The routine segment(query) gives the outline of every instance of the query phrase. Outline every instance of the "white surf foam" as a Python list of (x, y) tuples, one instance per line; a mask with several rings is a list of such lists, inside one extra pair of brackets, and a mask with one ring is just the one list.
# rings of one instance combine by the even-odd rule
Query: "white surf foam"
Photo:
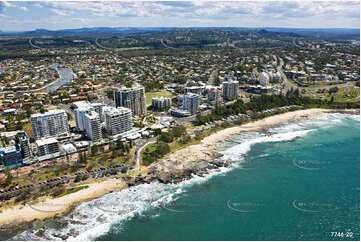
[(260, 135), (260, 136), (250, 140), (242, 142), (242, 143), (234, 146), (222, 152), (221, 152), (224, 156), (221, 158), (224, 160), (238, 160), (242, 159), (242, 156), (249, 152), (252, 146), (253, 145), (258, 143), (273, 142), (290, 141), (298, 137), (304, 136), (313, 130), (301, 130), (299, 131), (290, 132), (282, 133), (277, 133), (269, 136), (265, 135)]
[[(130, 219), (140, 216), (151, 209), (155, 209), (170, 203), (178, 199), (180, 194), (186, 193), (187, 188), (199, 184), (205, 183), (214, 176), (224, 175), (233, 169), (233, 167), (223, 167), (213, 171), (201, 177), (194, 175), (192, 179), (184, 181), (178, 184), (162, 184), (155, 182), (148, 184), (143, 184), (105, 195), (97, 199), (81, 204), (69, 215), (61, 219), (72, 222), (65, 227), (60, 229), (52, 228), (44, 228), (45, 236), (43, 237), (36, 236), (36, 231), (26, 231), (12, 239), (21, 240), (62, 240), (54, 236), (54, 234), (60, 234), (65, 235), (75, 231), (78, 235), (69, 236), (67, 240), (74, 240), (78, 241), (91, 240), (107, 232), (114, 223), (118, 224), (117, 228), (121, 228), (122, 223)], [(349, 118), (359, 121), (359, 116), (355, 115), (341, 114), (325, 114), (315, 119), (289, 123), (273, 129), (269, 130), (269, 135), (253, 132), (243, 133), (230, 138), (235, 142), (240, 144), (225, 147), (222, 159), (227, 161), (228, 159), (242, 161), (242, 156), (249, 152), (252, 146), (257, 143), (272, 142), (291, 141), (299, 137), (303, 137), (313, 130), (319, 128), (329, 127), (329, 125), (338, 125), (342, 119)], [(151, 217), (159, 216), (159, 214), (152, 214)]]

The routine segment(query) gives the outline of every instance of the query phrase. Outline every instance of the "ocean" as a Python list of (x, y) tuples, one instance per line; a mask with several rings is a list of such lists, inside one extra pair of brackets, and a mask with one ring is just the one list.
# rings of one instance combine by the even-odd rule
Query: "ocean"
[(204, 177), (197, 177), (179, 184), (162, 184), (158, 183), (144, 184), (114, 192), (97, 199), (81, 204), (70, 214), (62, 218), (48, 220), (34, 223), (10, 239), (15, 240), (62, 240), (222, 240), (359, 240), (360, 236), (360, 121), (359, 116), (344, 114), (325, 114), (315, 119), (292, 122), (270, 129), (267, 133), (249, 132), (234, 136), (224, 141), (219, 149), (224, 155), (221, 159), (238, 161), (234, 166), (214, 171)]

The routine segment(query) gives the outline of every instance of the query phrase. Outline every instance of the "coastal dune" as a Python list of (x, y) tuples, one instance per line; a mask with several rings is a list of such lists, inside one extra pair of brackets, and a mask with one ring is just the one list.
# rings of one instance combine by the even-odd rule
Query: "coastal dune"
[[(200, 144), (192, 145), (168, 155), (161, 160), (147, 167), (143, 167), (137, 178), (142, 178), (143, 182), (150, 182), (155, 179), (162, 181), (163, 175), (172, 177), (174, 171), (181, 171), (184, 175), (184, 171), (188, 171), (186, 177), (190, 177), (192, 170), (201, 168), (206, 169), (209, 165), (208, 161), (218, 160), (215, 156), (218, 143), (231, 136), (242, 132), (257, 131), (264, 131), (273, 126), (279, 125), (283, 123), (305, 119), (315, 118), (325, 113), (334, 112), (339, 111), (324, 109), (308, 109), (306, 110), (300, 110), (276, 115), (242, 125), (221, 130), (203, 139)], [(112, 178), (101, 182), (89, 184), (87, 188), (74, 193), (57, 198), (48, 198), (43, 202), (30, 205), (18, 205), (11, 208), (3, 208), (0, 214), (0, 225), (11, 225), (23, 222), (28, 222), (37, 219), (44, 219), (49, 218), (66, 213), (73, 205), (99, 197), (113, 191), (121, 189), (129, 185), (135, 185), (121, 180)], [(147, 178), (152, 177), (152, 179)]]

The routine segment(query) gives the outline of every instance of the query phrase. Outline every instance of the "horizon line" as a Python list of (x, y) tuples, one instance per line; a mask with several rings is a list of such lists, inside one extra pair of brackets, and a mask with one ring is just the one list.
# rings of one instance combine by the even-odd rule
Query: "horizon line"
[(360, 30), (360, 28), (342, 27), (303, 27), (305, 28), (299, 27), (266, 27), (268, 26), (260, 27), (252, 27), (230, 26), (199, 26), (177, 27), (174, 26), (170, 27), (159, 26), (149, 27), (139, 27), (121, 26), (115, 27), (99, 26), (97, 27), (89, 27), (67, 28), (53, 29), (39, 28), (35, 28), (31, 30), (1, 30), (0, 28), (0, 32), (10, 32), (14, 33), (27, 32), (39, 30), (55, 31), (68, 30), (85, 29), (106, 28), (112, 29), (121, 28), (132, 28), (137, 29), (144, 28), (142, 29), (161, 28), (176, 28), (180, 29), (191, 28), (237, 28), (258, 29), (312, 29), (343, 29), (356, 30)]

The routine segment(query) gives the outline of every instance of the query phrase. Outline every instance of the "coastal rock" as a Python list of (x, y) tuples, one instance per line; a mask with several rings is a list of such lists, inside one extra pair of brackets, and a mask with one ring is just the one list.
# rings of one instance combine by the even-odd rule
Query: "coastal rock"
[(106, 221), (106, 218), (103, 217), (103, 215), (100, 215), (97, 219), (98, 222), (102, 222)]
[(71, 230), (67, 233), (68, 237), (70, 236), (75, 237), (79, 235), (79, 231), (76, 231), (76, 230), (72, 228), (73, 229), (69, 229)]
[(69, 236), (67, 235), (57, 234), (53, 234), (53, 236), (61, 239), (65, 241), (65, 239), (66, 241)]
[(73, 224), (87, 224), (80, 221), (74, 220), (70, 220), (70, 223)]
[(45, 231), (41, 229), (39, 230), (34, 234), (37, 236), (41, 238), (45, 238)]

